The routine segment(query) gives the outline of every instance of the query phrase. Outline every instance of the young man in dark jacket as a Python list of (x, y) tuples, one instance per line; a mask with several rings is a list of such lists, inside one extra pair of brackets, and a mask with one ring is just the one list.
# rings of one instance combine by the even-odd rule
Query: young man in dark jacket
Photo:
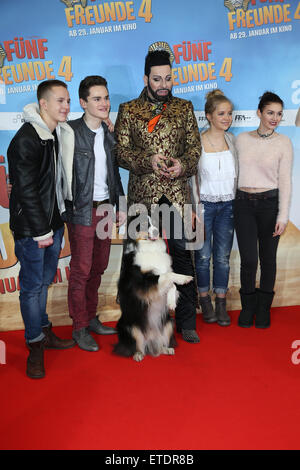
[(119, 211), (119, 198), (124, 196), (117, 163), (112, 150), (114, 145), (114, 138), (104, 121), (108, 119), (110, 104), (106, 80), (99, 76), (89, 76), (81, 81), (79, 89), (80, 104), (84, 111), (84, 115), (79, 119), (68, 122), (75, 132), (75, 144), (73, 178), (73, 203), (66, 202), (68, 227), (71, 255), (68, 297), (69, 312), (73, 322), (73, 338), (81, 349), (89, 351), (96, 351), (100, 348), (89, 331), (99, 334), (112, 334), (116, 332), (113, 328), (105, 327), (96, 316), (98, 300), (98, 290), (101, 282), (101, 278), (108, 264), (111, 241), (111, 230), (113, 218), (113, 206), (117, 207), (116, 218), (117, 226), (125, 220), (125, 212)]
[(32, 378), (41, 378), (45, 376), (44, 363), (44, 349), (65, 349), (73, 346), (75, 341), (59, 339), (53, 332), (46, 310), (48, 287), (52, 282), (56, 273), (64, 227), (61, 215), (65, 210), (64, 201), (71, 193), (72, 168), (74, 144), (73, 131), (65, 122), (70, 109), (69, 95), (66, 84), (57, 80), (49, 80), (41, 83), (37, 90), (38, 104), (30, 104), (24, 107), (24, 123), (10, 143), (7, 154), (12, 188), (10, 198), (10, 225), (15, 241), (15, 252), (20, 264), (20, 307), (25, 327), (25, 338), (30, 352), (27, 362), (27, 375)]

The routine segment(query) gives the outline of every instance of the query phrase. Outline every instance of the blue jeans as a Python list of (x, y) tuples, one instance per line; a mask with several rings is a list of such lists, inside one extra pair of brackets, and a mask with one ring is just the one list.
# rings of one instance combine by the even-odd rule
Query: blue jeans
[(228, 291), (229, 268), (229, 260), (233, 242), (234, 229), (233, 208), (233, 201), (223, 202), (202, 202), (205, 211), (204, 214), (205, 238), (204, 244), (201, 250), (195, 251), (195, 261), (197, 277), (198, 292), (208, 292), (210, 289), (210, 267), (211, 255), (213, 258), (213, 291), (217, 294), (224, 294)]
[(49, 324), (48, 316), (46, 312), (48, 289), (54, 278), (57, 271), (58, 260), (61, 248), (62, 239), (64, 231), (64, 227), (54, 232), (53, 239), (53, 245), (43, 248), (38, 248), (38, 242), (34, 241), (32, 237), (26, 237), (15, 241), (15, 253), (20, 263), (19, 281), (20, 283), (20, 308), (25, 327), (25, 338), (28, 343), (42, 340), (45, 337), (41, 329)]

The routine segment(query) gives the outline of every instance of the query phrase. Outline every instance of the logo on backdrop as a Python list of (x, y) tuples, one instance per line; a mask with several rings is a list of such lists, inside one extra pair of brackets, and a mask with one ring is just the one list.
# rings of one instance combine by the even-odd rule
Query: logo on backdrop
[[(30, 82), (55, 79), (57, 75), (63, 77), (65, 81), (70, 81), (73, 75), (71, 68), (71, 56), (62, 56), (60, 64), (55, 64), (54, 60), (48, 60), (48, 38), (31, 37), (29, 39), (22, 36), (4, 40), (0, 47), (0, 82), (7, 86), (6, 90), (7, 94), (11, 94), (36, 91), (38, 85)], [(56, 74), (54, 69), (58, 67)]]
[(73, 5), (80, 3), (83, 8), (85, 8), (87, 4), (87, 0), (59, 0), (63, 3), (69, 8), (73, 7)]
[[(137, 21), (140, 17), (146, 23), (150, 23), (153, 16), (152, 9), (152, 0), (123, 1), (113, 2), (107, 2), (95, 4), (93, 0), (93, 4), (87, 6), (87, 0), (60, 0), (65, 6), (65, 11), (67, 26), (73, 29), (68, 32), (70, 37), (86, 36), (101, 34), (118, 33), (124, 31), (135, 31), (137, 28)], [(126, 23), (122, 23), (126, 20)]]
[(224, 6), (228, 8), (230, 12), (232, 12), (239, 8), (239, 9), (243, 9), (245, 12), (248, 8), (248, 7), (250, 0), (224, 0)]
[(174, 64), (172, 70), (172, 74), (174, 89), (173, 94), (188, 93), (214, 89), (218, 88), (217, 79), (223, 79), (227, 82), (230, 82), (232, 77), (232, 57), (225, 57), (220, 64), (214, 58), (214, 45), (212, 41), (196, 41), (187, 40), (173, 46), (174, 60)]
[(229, 12), (227, 12), (228, 20), (229, 30), (234, 32), (230, 33), (230, 39), (246, 39), (259, 36), (289, 32), (293, 30), (292, 19), (300, 19), (300, 1), (293, 15), (292, 9), (295, 7), (290, 2), (285, 4), (285, 0), (269, 0), (268, 4), (265, 0), (224, 0), (224, 6), (228, 8)]
[(0, 45), (0, 73), (1, 75), (2, 68), (4, 64), (4, 61), (6, 57), (6, 53), (1, 44)]

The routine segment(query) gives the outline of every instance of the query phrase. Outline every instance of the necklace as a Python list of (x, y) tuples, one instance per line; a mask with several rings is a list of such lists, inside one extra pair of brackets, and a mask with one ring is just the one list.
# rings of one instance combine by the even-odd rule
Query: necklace
[(270, 134), (264, 134), (260, 133), (258, 129), (257, 128), (257, 133), (261, 138), (265, 138), (270, 137), (274, 132), (274, 128)]
[[(216, 147), (212, 142), (209, 137), (208, 133), (206, 132), (205, 134), (210, 145), (215, 149), (216, 149)], [(221, 150), (218, 151), (223, 151), (224, 147), (225, 149), (226, 143), (224, 138), (223, 144)]]
[[(212, 148), (216, 149), (216, 147), (211, 141), (208, 135), (208, 133), (205, 134), (209, 143), (212, 147)], [(222, 152), (225, 148), (226, 150), (225, 146), (226, 148), (226, 142), (224, 138), (223, 144), (221, 150), (216, 150), (217, 154), (218, 152)], [(221, 165), (220, 156), (219, 159), (219, 172), (221, 169)]]

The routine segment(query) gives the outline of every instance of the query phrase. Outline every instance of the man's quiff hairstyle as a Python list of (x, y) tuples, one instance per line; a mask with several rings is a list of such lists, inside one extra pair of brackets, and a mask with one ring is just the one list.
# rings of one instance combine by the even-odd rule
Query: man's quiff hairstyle
[(83, 79), (80, 83), (79, 88), (79, 98), (84, 100), (86, 102), (90, 92), (90, 88), (94, 86), (103, 86), (107, 89), (107, 80), (101, 76), (97, 76), (92, 75), (94, 76), (88, 76)]
[(158, 51), (154, 51), (148, 52), (148, 53), (145, 59), (145, 67), (144, 72), (147, 77), (149, 77), (151, 71), (151, 67), (156, 66), (169, 65), (171, 68), (171, 61), (169, 52), (165, 50), (156, 50)]
[(50, 90), (54, 87), (63, 87), (67, 89), (67, 84), (59, 80), (54, 79), (52, 80), (47, 80), (42, 82), (38, 85), (37, 92), (37, 100), (39, 101), (44, 98), (46, 97)]

